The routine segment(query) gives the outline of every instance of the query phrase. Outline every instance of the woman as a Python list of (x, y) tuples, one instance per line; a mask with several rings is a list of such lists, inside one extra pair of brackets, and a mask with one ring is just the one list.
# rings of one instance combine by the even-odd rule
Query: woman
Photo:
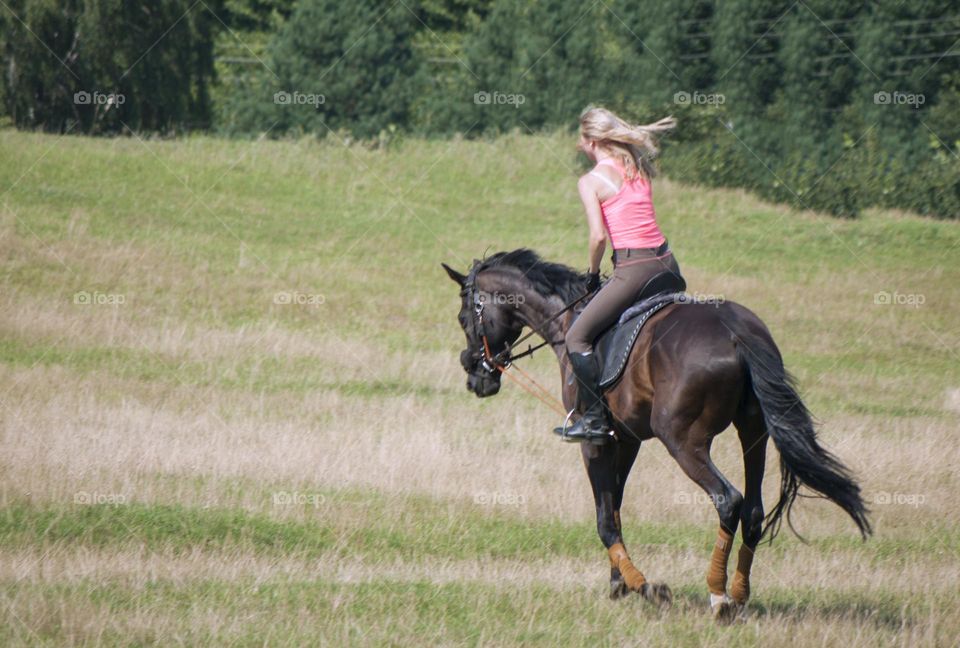
[(565, 342), (572, 369), (578, 381), (578, 408), (583, 416), (571, 428), (554, 430), (568, 441), (581, 441), (608, 437), (610, 431), (606, 420), (599, 382), (600, 366), (591, 349), (595, 338), (616, 321), (625, 309), (635, 302), (646, 281), (660, 272), (669, 271), (680, 274), (679, 267), (657, 223), (652, 201), (651, 180), (655, 173), (652, 160), (658, 152), (656, 136), (673, 128), (676, 121), (671, 117), (644, 126), (631, 125), (610, 111), (592, 106), (581, 114), (578, 148), (597, 163), (594, 169), (579, 179), (578, 187), (589, 225), (589, 272), (588, 291), (599, 289), (599, 269), (607, 237), (613, 248), (614, 275), (592, 299), (567, 332)]

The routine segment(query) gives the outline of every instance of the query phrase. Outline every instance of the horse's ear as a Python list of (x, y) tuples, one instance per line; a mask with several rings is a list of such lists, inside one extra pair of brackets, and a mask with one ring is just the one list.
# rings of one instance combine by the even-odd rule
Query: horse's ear
[(462, 287), (464, 286), (466, 280), (466, 276), (458, 272), (449, 266), (445, 263), (440, 263), (445, 270), (450, 278), (457, 283)]

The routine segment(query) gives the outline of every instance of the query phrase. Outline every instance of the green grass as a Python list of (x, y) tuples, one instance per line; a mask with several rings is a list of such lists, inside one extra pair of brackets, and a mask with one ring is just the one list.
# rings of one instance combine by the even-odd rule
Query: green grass
[[(50, 645), (465, 645), (950, 645), (959, 631), (960, 596), (950, 589), (960, 563), (960, 518), (951, 456), (959, 412), (960, 223), (875, 211), (847, 221), (767, 205), (739, 192), (707, 190), (660, 181), (655, 190), (658, 215), (692, 290), (742, 302), (767, 322), (831, 446), (856, 469), (871, 503), (878, 492), (924, 496), (923, 506), (873, 505), (877, 536), (863, 544), (834, 506), (802, 500), (796, 508), (808, 545), (786, 532), (758, 556), (750, 621), (728, 629), (712, 625), (702, 578), (717, 521), (702, 507), (676, 505), (674, 490), (695, 488), (655, 443), (641, 452), (624, 507), (624, 530), (631, 553), (650, 577), (669, 581), (677, 600), (671, 611), (656, 611), (635, 597), (615, 604), (605, 598), (606, 563), (577, 451), (548, 439), (553, 415), (509, 384), (492, 400), (480, 401), (463, 390), (456, 289), (439, 267), (442, 260), (464, 271), (474, 257), (523, 246), (582, 269), (586, 231), (576, 193), (573, 143), (566, 135), (508, 136), (485, 141), (403, 141), (386, 151), (312, 140), (245, 142), (196, 137), (171, 141), (65, 138), (0, 130), (0, 468), (0, 643)], [(323, 499), (320, 506), (282, 507), (270, 502), (278, 491), (302, 491)], [(481, 506), (471, 495), (501, 490), (528, 499), (524, 506)], [(716, 443), (722, 469), (737, 471), (736, 442), (727, 433)], [(79, 290), (125, 296), (118, 306), (73, 304)], [(555, 387), (556, 360), (538, 353), (527, 369)], [(80, 491), (126, 495), (118, 505), (75, 504)], [(875, 304), (880, 292), (923, 296), (920, 307)], [(276, 292), (323, 295), (318, 305), (277, 305)], [(766, 480), (768, 510), (779, 486), (773, 450)]]
[[(100, 547), (133, 545), (156, 549), (188, 550), (196, 546), (221, 549), (237, 545), (270, 555), (295, 552), (309, 558), (346, 547), (353, 556), (387, 559), (411, 559), (426, 555), (445, 558), (468, 556), (525, 559), (545, 555), (588, 558), (602, 552), (595, 541), (593, 524), (588, 521), (567, 522), (559, 520), (532, 522), (508, 515), (490, 515), (471, 503), (438, 501), (431, 498), (389, 496), (377, 493), (309, 489), (323, 500), (321, 506), (313, 510), (309, 504), (302, 509), (307, 519), (278, 520), (270, 516), (237, 509), (200, 509), (174, 505), (153, 505), (133, 503), (93, 505), (41, 506), (22, 501), (9, 503), (0, 516), (0, 546), (23, 547), (38, 543), (80, 543)], [(698, 526), (646, 525), (642, 529), (629, 525), (627, 529), (651, 544), (667, 545), (679, 549), (708, 548), (709, 538)]]
[[(544, 585), (525, 589), (481, 585), (390, 582), (349, 586), (332, 583), (290, 580), (273, 583), (240, 583), (196, 582), (187, 587), (162, 581), (135, 591), (120, 585), (85, 582), (39, 590), (29, 587), (18, 588), (17, 595), (44, 607), (58, 600), (84, 597), (90, 600), (91, 608), (108, 617), (132, 616), (145, 611), (162, 618), (187, 619), (203, 615), (205, 610), (224, 610), (232, 618), (245, 619), (243, 626), (218, 619), (216, 632), (189, 628), (176, 634), (178, 641), (191, 644), (226, 643), (232, 645), (295, 644), (324, 645), (369, 644), (385, 645), (430, 644), (476, 645), (611, 645), (670, 641), (682, 644), (735, 642), (739, 645), (765, 645), (753, 628), (720, 629), (693, 620), (689, 613), (702, 603), (702, 595), (679, 590), (673, 610), (659, 614), (635, 599), (616, 606), (597, 601), (599, 593), (587, 589), (559, 593)], [(903, 630), (904, 616), (896, 600), (785, 590), (774, 592), (758, 614), (763, 618), (794, 620), (810, 615), (847, 621), (859, 619), (875, 629)], [(98, 638), (108, 645), (150, 644), (164, 640), (169, 634), (147, 630), (125, 633), (113, 627)], [(42, 628), (32, 639), (55, 641), (62, 638), (61, 629), (52, 624)], [(5, 629), (7, 641), (30, 639), (13, 627)], [(385, 616), (395, 620), (387, 630), (378, 622)], [(328, 623), (333, 618), (343, 619), (343, 623)]]
[[(23, 501), (8, 503), (0, 514), (0, 546), (14, 548), (48, 544), (78, 544), (101, 548), (143, 547), (149, 550), (183, 552), (197, 548), (221, 550), (238, 548), (267, 556), (296, 554), (309, 560), (331, 552), (369, 559), (412, 560), (426, 556), (451, 559), (466, 556), (484, 558), (528, 560), (545, 556), (589, 559), (603, 553), (595, 540), (592, 522), (552, 520), (532, 522), (511, 515), (485, 513), (469, 503), (323, 489), (312, 491), (324, 500), (316, 510), (305, 504), (306, 519), (286, 520), (238, 509), (200, 509), (178, 505), (151, 505), (135, 503), (63, 506), (38, 505)], [(944, 560), (960, 560), (960, 539), (949, 525), (928, 526), (921, 538), (909, 535), (903, 531), (871, 540), (868, 545), (851, 535), (820, 536), (808, 542), (815, 551), (862, 553), (879, 562), (895, 562), (907, 556), (931, 556), (937, 554)], [(642, 539), (642, 544), (690, 551), (706, 551), (712, 546), (709, 530), (690, 524), (624, 524), (625, 537)], [(781, 557), (797, 549), (800, 541), (786, 533), (772, 544), (763, 546), (764, 555)]]
[[(546, 645), (564, 642), (616, 645), (647, 633), (681, 643), (734, 641), (763, 646), (754, 628), (716, 629), (697, 614), (706, 601), (698, 583), (676, 586), (674, 609), (659, 613), (635, 599), (615, 606), (605, 602), (595, 581), (573, 590), (553, 588), (548, 580), (532, 586), (383, 579), (375, 583), (344, 583), (279, 575), (266, 579), (250, 577), (236, 582), (197, 577), (186, 582), (159, 577), (140, 585), (123, 581), (72, 580), (61, 583), (6, 583), (0, 590), (11, 600), (29, 602), (40, 622), (29, 637), (23, 627), (7, 626), (4, 640), (64, 641), (66, 629), (57, 626), (49, 609), (64, 600), (80, 601), (107, 619), (121, 619), (144, 613), (173, 623), (175, 628), (135, 630), (132, 637), (117, 626), (107, 627), (97, 640), (110, 644), (167, 642), (172, 635), (190, 643), (364, 643), (529, 643)], [(320, 522), (281, 521), (236, 510), (200, 510), (174, 506), (122, 505), (47, 507), (20, 502), (8, 505), (0, 518), (0, 548), (42, 547), (49, 551), (80, 546), (112, 553), (128, 549), (174, 557), (202, 552), (248, 560), (255, 556), (312, 561), (333, 553), (337, 560), (363, 560), (375, 563), (462, 558), (536, 560), (546, 557), (595, 558), (598, 550), (588, 525), (553, 522), (532, 524), (502, 516), (479, 515), (462, 506), (438, 510), (437, 503), (421, 498), (378, 498), (369, 493), (325, 492), (324, 497), (368, 520), (353, 531)], [(931, 600), (913, 592), (866, 592), (846, 587), (789, 587), (768, 584), (753, 612), (758, 622), (797, 623), (808, 617), (862, 625), (860, 632), (896, 633), (920, 617), (904, 614), (904, 606), (932, 606)], [(903, 539), (863, 545), (842, 537), (817, 539), (814, 554), (844, 552), (871, 557), (874, 568), (898, 568), (906, 557), (930, 557), (937, 549), (937, 533), (917, 545)], [(644, 538), (636, 552), (648, 546), (706, 553), (709, 543), (702, 529), (648, 525), (625, 529), (628, 536)], [(214, 611), (219, 619), (242, 617), (245, 623), (204, 632), (204, 624), (190, 622), (205, 611)], [(788, 539), (763, 550), (767, 560), (782, 559), (796, 550), (796, 540)], [(956, 561), (960, 554), (957, 537), (946, 528), (940, 534), (948, 553), (939, 560)]]

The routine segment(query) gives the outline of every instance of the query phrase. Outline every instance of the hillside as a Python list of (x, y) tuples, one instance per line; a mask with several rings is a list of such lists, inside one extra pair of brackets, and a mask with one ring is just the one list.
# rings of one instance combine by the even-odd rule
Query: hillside
[[(757, 554), (751, 619), (744, 625), (716, 629), (708, 616), (703, 578), (717, 521), (709, 503), (656, 442), (644, 445), (627, 489), (623, 516), (627, 544), (648, 576), (669, 582), (678, 597), (672, 610), (659, 615), (636, 599), (616, 603), (606, 600), (607, 558), (594, 530), (593, 503), (577, 449), (554, 440), (555, 414), (508, 383), (495, 399), (480, 401), (464, 389), (456, 289), (440, 268), (441, 260), (464, 270), (474, 257), (523, 246), (578, 268), (586, 262), (586, 230), (576, 193), (572, 137), (510, 136), (484, 141), (399, 141), (385, 151), (328, 142), (60, 138), (2, 130), (0, 134), (0, 463), (0, 588), (4, 600), (0, 644), (236, 643), (501, 644), (827, 645), (949, 645), (960, 633), (960, 512), (956, 430), (960, 419), (960, 224), (877, 210), (851, 221), (772, 206), (742, 192), (700, 189), (659, 178), (655, 185), (656, 208), (692, 291), (744, 303), (767, 322), (821, 427), (822, 440), (857, 472), (872, 508), (876, 537), (863, 545), (841, 510), (815, 498), (799, 501), (794, 523), (809, 545), (786, 533)], [(736, 485), (742, 483), (737, 437), (727, 432), (715, 444), (716, 461)], [(556, 361), (537, 353), (528, 369), (556, 390)], [(772, 448), (765, 483), (768, 510), (780, 481)]]

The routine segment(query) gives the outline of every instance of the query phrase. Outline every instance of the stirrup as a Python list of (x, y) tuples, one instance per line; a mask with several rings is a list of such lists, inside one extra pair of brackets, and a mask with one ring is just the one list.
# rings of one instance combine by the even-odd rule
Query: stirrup
[(554, 428), (554, 432), (565, 438), (567, 429), (568, 429), (570, 420), (577, 408), (572, 408), (567, 414), (564, 420), (563, 425), (559, 428)]
[(595, 445), (603, 445), (612, 440), (616, 440), (616, 435), (612, 428), (604, 433), (598, 434), (594, 434), (585, 438), (572, 438), (566, 433), (570, 426), (569, 421), (576, 409), (572, 409), (567, 415), (565, 419), (562, 427), (558, 427), (553, 430), (563, 441), (571, 443), (580, 442), (589, 442)]

